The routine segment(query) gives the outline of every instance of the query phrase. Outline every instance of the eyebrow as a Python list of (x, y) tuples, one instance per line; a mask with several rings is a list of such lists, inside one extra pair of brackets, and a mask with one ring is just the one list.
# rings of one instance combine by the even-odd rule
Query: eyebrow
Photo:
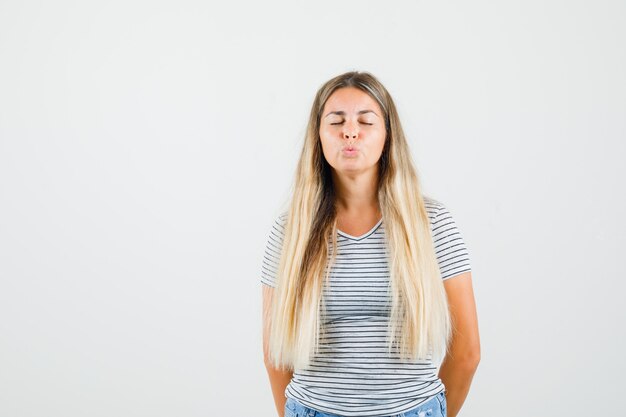
[[(340, 115), (344, 115), (347, 114), (343, 111), (332, 111), (328, 113), (323, 117), (326, 117), (332, 114)], [(362, 110), (358, 112), (359, 116), (361, 114), (368, 113), (370, 112), (375, 114), (378, 118), (378, 115), (372, 110)]]

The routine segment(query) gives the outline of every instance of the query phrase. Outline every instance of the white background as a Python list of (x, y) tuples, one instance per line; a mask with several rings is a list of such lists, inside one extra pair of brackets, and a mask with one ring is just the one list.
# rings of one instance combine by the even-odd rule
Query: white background
[(266, 237), (289, 191), (314, 93), (327, 79), (349, 70), (370, 71), (383, 82), (396, 102), (426, 192), (448, 205), (470, 251), (483, 357), (460, 416), (563, 416), (618, 415), (625, 386), (624, 284), (626, 144), (626, 4), (622, 1), (414, 1), (394, 4), (377, 1), (308, 2), (108, 1), (0, 1), (0, 416), (276, 416), (269, 383), (262, 360), (260, 268)]

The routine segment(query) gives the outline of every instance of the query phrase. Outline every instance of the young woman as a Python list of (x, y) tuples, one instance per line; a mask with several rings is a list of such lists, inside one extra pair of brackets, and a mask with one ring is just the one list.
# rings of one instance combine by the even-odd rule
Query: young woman
[(423, 194), (393, 100), (382, 84), (368, 72), (347, 72), (326, 82), (318, 91), (314, 100), (289, 206), (276, 217), (269, 235), (262, 266), (263, 326), (263, 346), (265, 362), (279, 417), (309, 416), (326, 417), (350, 416), (371, 417), (399, 415), (420, 417), (456, 416), (465, 400), (480, 357), (480, 346), (468, 251), (449, 210), (439, 201)]

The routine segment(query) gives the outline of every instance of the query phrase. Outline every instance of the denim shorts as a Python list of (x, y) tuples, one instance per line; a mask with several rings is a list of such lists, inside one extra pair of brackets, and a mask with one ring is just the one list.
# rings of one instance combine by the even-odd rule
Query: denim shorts
[[(410, 410), (401, 413), (390, 415), (389, 417), (447, 417), (447, 405), (444, 390), (424, 403)], [(305, 406), (292, 398), (288, 397), (285, 406), (284, 413), (284, 417), (342, 417), (338, 415), (325, 413)]]

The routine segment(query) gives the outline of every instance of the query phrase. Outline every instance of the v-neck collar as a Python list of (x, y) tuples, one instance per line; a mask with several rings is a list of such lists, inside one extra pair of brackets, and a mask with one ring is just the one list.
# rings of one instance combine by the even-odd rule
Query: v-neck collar
[(373, 233), (381, 224), (383, 219), (381, 218), (370, 230), (363, 234), (359, 236), (354, 236), (337, 229), (337, 233), (349, 239), (354, 240), (361, 240), (367, 237)]

